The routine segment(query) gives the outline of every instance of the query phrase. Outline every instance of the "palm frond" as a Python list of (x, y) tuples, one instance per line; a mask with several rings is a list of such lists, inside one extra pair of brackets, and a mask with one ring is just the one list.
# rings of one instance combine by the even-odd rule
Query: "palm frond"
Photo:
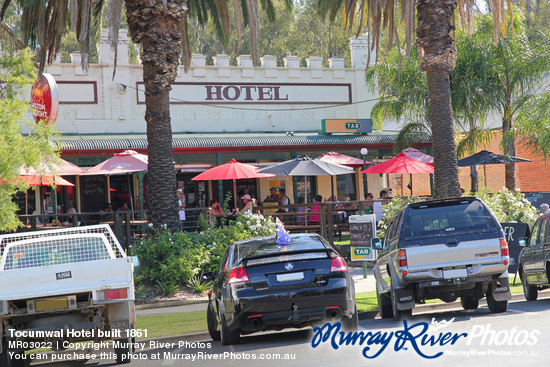
[(233, 8), (234, 12), (235, 26), (237, 30), (237, 52), (240, 50), (242, 41), (244, 22), (244, 18), (242, 4), (240, 0), (232, 0)]
[(111, 48), (114, 52), (114, 60), (113, 81), (114, 79), (117, 67), (118, 51), (119, 32), (121, 27), (122, 15), (123, 4), (124, 0), (111, 0), (109, 4), (108, 32), (108, 42)]
[(11, 29), (2, 21), (0, 21), (0, 48), (6, 51), (12, 51), (24, 49), (26, 46), (22, 41), (18, 39)]
[(427, 135), (431, 137), (431, 131), (428, 121), (422, 122), (418, 122), (412, 121), (404, 124), (400, 126), (400, 130), (395, 140), (394, 152), (399, 152), (406, 148), (411, 147), (415, 143), (419, 141)]
[(485, 146), (490, 143), (494, 136), (494, 131), (490, 129), (486, 129), (477, 127), (474, 127), (459, 139), (457, 146), (457, 156), (459, 159), (469, 155), (473, 154), (480, 148)]
[(0, 20), (3, 20), (6, 12), (8, 8), (11, 3), (11, 0), (4, 0), (4, 1), (1, 8), (0, 9)]

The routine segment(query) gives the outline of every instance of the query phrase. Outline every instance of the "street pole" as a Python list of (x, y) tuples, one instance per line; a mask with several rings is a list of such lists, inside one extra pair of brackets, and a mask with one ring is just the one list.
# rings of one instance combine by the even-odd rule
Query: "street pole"
[[(366, 157), (368, 152), (368, 148), (362, 148), (360, 152), (363, 158), (363, 172), (366, 168)], [(365, 199), (368, 192), (368, 189), (367, 174), (364, 173), (363, 176), (364, 196)], [(367, 278), (367, 261), (363, 259), (363, 274), (364, 278)]]

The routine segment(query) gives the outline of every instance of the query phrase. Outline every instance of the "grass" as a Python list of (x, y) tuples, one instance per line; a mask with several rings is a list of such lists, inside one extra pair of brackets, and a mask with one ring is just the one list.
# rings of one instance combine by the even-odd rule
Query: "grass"
[(202, 311), (197, 311), (162, 315), (148, 316), (141, 316), (137, 318), (135, 329), (147, 330), (147, 336), (143, 335), (143, 337), (151, 338), (174, 335), (191, 333), (205, 331), (207, 330), (206, 315), (206, 310)]
[[(206, 315), (206, 311), (196, 311), (192, 312), (152, 316), (141, 316), (137, 318), (136, 329), (147, 330), (147, 338), (153, 338), (173, 335), (207, 331)], [(356, 301), (358, 311), (373, 311), (378, 309), (376, 294), (375, 290), (368, 292), (356, 293)], [(512, 284), (513, 276), (510, 280), (511, 294), (523, 293), (522, 285), (518, 277), (515, 285)], [(426, 303), (437, 303), (442, 301), (437, 300), (427, 300)]]

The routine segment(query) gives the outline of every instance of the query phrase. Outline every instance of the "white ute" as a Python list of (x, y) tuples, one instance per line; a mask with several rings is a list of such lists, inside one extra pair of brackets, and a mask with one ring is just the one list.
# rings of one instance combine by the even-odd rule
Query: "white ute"
[(25, 364), (24, 351), (38, 347), (62, 350), (71, 342), (82, 340), (115, 340), (116, 363), (129, 363), (135, 322), (133, 267), (133, 260), (126, 255), (108, 225), (89, 226), (0, 235), (0, 366), (21, 366)]

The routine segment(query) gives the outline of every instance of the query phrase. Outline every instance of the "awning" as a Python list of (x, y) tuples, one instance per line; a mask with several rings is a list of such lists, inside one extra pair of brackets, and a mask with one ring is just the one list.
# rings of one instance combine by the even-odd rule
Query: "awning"
[[(195, 153), (248, 151), (309, 150), (320, 150), (359, 149), (363, 147), (374, 149), (392, 149), (396, 140), (397, 134), (342, 135), (322, 135), (310, 133), (297, 133), (290, 135), (279, 133), (240, 133), (238, 134), (173, 134), (172, 141), (174, 154), (183, 153)], [(58, 149), (62, 150), (64, 156), (76, 156), (106, 154), (113, 154), (122, 150), (132, 149), (142, 153), (147, 153), (147, 143), (146, 134), (141, 135), (82, 135), (78, 136), (64, 135), (54, 141)], [(426, 135), (420, 137), (415, 145), (419, 147), (432, 147), (430, 136)]]

